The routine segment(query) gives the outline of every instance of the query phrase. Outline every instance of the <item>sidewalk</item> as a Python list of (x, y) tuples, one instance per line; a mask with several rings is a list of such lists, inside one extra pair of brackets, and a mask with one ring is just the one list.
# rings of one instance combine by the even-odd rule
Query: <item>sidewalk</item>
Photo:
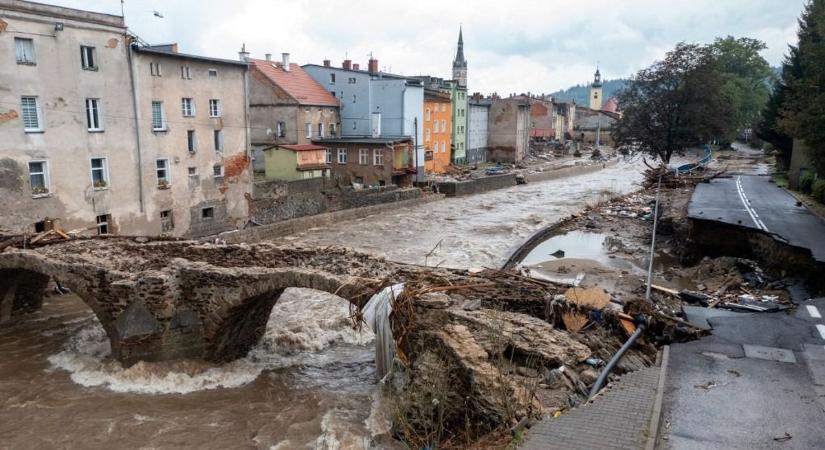
[(793, 313), (760, 313), (708, 318), (713, 334), (701, 340), (672, 346), (657, 449), (804, 449), (825, 448), (825, 322), (822, 318), (825, 307), (825, 298), (804, 303)]
[(653, 366), (625, 375), (590, 403), (583, 405), (557, 418), (547, 417), (532, 427), (520, 449), (525, 450), (606, 450), (610, 449), (635, 450), (645, 447), (649, 439), (649, 430), (658, 420), (657, 395), (660, 385), (661, 368)]

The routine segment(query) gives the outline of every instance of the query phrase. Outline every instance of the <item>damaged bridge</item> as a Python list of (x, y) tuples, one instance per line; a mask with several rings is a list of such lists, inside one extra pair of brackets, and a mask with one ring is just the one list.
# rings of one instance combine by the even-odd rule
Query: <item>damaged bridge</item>
[(403, 279), (420, 269), (402, 266), (342, 249), (286, 249), (267, 244), (222, 246), (185, 241), (150, 241), (143, 239), (114, 238), (75, 240), (34, 249), (8, 249), (0, 254), (0, 321), (9, 321), (19, 314), (39, 309), (50, 278), (73, 291), (93, 310), (109, 336), (114, 357), (126, 365), (142, 360), (163, 360), (183, 358), (201, 358), (213, 361), (224, 361), (243, 356), (262, 336), (271, 310), (284, 289), (292, 287), (311, 288), (336, 294), (359, 306), (387, 284)]

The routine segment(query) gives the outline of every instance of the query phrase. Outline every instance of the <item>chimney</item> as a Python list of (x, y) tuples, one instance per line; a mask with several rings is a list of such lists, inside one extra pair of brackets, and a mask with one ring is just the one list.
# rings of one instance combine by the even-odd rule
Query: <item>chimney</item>
[(245, 47), (245, 43), (243, 43), (241, 51), (237, 54), (239, 54), (239, 60), (243, 62), (248, 62), (250, 53), (246, 51)]
[(346, 59), (343, 61), (342, 68), (346, 70), (351, 70), (352, 68), (352, 62), (350, 59)]
[(266, 53), (265, 56), (265, 60), (267, 61), (271, 61), (271, 58), (272, 54), (270, 53)]
[(331, 61), (328, 59), (324, 59), (323, 62), (323, 66), (326, 67), (330, 67), (331, 65)]
[(358, 63), (354, 63), (352, 66), (352, 70), (360, 70), (360, 64)]
[(368, 69), (370, 73), (377, 73), (378, 71), (378, 60), (373, 58), (370, 58), (368, 64)]
[(290, 70), (290, 63), (289, 59), (290, 55), (289, 53), (282, 53), (282, 67), (284, 71), (289, 72)]

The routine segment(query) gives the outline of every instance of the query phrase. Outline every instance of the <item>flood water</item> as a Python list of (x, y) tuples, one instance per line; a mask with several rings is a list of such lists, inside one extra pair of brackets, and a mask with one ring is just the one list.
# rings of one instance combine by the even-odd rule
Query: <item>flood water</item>
[[(392, 448), (385, 435), (392, 407), (382, 400), (375, 377), (373, 334), (366, 328), (361, 334), (351, 329), (348, 304), (342, 299), (313, 290), (288, 289), (272, 311), (264, 340), (244, 359), (217, 367), (199, 362), (141, 363), (127, 369), (108, 359), (109, 343), (89, 308), (74, 295), (49, 297), (42, 311), (0, 326), (0, 449), (82, 448), (172, 448), (341, 449)], [(458, 267), (498, 266), (530, 234), (609, 194), (625, 193), (637, 189), (641, 176), (638, 167), (620, 165), (588, 175), (530, 184), (467, 197), (443, 200), (283, 238), (278, 242), (308, 245), (343, 245), (401, 262)]]

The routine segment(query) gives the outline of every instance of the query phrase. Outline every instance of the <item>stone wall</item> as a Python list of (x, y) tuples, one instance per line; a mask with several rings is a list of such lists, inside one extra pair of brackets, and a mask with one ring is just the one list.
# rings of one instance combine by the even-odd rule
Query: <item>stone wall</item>
[(328, 226), (342, 221), (357, 219), (372, 215), (442, 199), (442, 195), (426, 195), (411, 199), (356, 208), (347, 209), (326, 213), (292, 219), (261, 226), (255, 226), (222, 234), (221, 239), (228, 243), (240, 243), (257, 242), (296, 233), (314, 227)]
[(488, 176), (472, 180), (464, 181), (454, 181), (438, 183), (439, 192), (445, 194), (449, 197), (468, 195), (475, 194), (491, 190), (514, 186), (516, 185), (516, 174), (504, 174), (498, 175)]
[(377, 205), (420, 198), (422, 192), (417, 188), (399, 188), (395, 186), (387, 186), (356, 190), (346, 185), (342, 186), (336, 180), (327, 178), (312, 179), (287, 182), (281, 181), (272, 181), (256, 183), (253, 195), (251, 217), (255, 224), (267, 224), (330, 212)]

